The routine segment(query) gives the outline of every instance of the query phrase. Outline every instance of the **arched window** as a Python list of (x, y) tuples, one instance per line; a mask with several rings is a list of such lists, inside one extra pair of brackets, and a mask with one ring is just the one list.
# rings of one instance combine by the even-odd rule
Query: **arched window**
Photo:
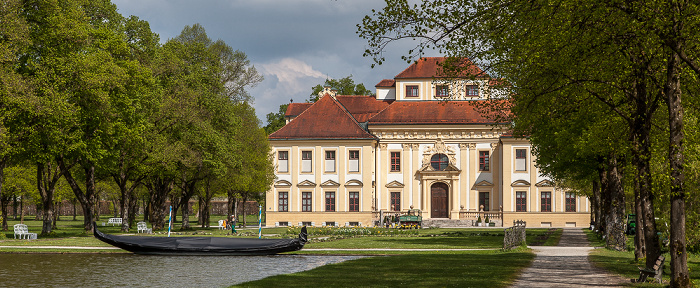
[(448, 156), (444, 154), (434, 154), (431, 158), (431, 165), (435, 171), (441, 171), (445, 170), (449, 163)]

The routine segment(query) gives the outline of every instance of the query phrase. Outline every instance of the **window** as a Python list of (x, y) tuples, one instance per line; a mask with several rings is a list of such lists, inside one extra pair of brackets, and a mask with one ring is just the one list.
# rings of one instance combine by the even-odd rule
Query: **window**
[(288, 151), (278, 151), (278, 172), (280, 172), (284, 173), (288, 172)]
[(311, 212), (312, 210), (312, 193), (310, 192), (302, 192), (302, 212)]
[(436, 98), (442, 98), (447, 97), (449, 96), (449, 92), (448, 85), (437, 85), (436, 88)]
[(325, 222), (326, 227), (327, 226), (331, 226), (335, 227), (336, 226), (335, 222), (332, 222), (328, 221), (330, 222)]
[(314, 223), (310, 222), (301, 222), (302, 226), (313, 226), (312, 224)]
[(448, 165), (449, 160), (448, 159), (447, 155), (443, 154), (434, 154), (431, 158), (431, 165), (434, 170), (439, 171), (444, 171)]
[(325, 151), (325, 172), (335, 172), (335, 151)]
[(489, 163), (489, 151), (479, 151), (479, 170), (482, 171), (488, 171), (490, 170)]
[(406, 97), (417, 97), (419, 96), (418, 91), (418, 85), (407, 85), (406, 88)]
[(566, 192), (565, 195), (565, 211), (568, 212), (576, 212), (576, 197), (575, 193), (571, 192)]
[(350, 150), (349, 153), (349, 172), (359, 172), (359, 150)]
[(355, 227), (359, 226), (359, 223), (361, 222), (350, 222), (349, 221), (348, 226)]
[(488, 211), (490, 210), (489, 201), (489, 192), (479, 192), (479, 208), (480, 210), (483, 205), (483, 211)]
[(516, 192), (516, 212), (526, 212), (526, 192), (521, 191), (517, 191), (519, 192)]
[(401, 203), (400, 205), (401, 199), (400, 192), (391, 192), (391, 207), (390, 207), (392, 211), (400, 211), (401, 209)]
[(349, 192), (349, 211), (352, 212), (359, 212), (359, 192)]
[(302, 172), (312, 172), (312, 151), (302, 151)]
[(391, 152), (391, 172), (399, 172), (400, 170), (401, 159), (400, 158), (400, 152)]
[(289, 222), (280, 222), (279, 221), (278, 226), (289, 226)]
[(466, 92), (467, 93), (465, 93), (467, 97), (478, 97), (479, 95), (479, 90), (478, 85), (467, 85), (465, 88)]
[(526, 152), (527, 154), (527, 149), (516, 149), (515, 152), (516, 152), (515, 161), (515, 170), (518, 171), (526, 171), (527, 163), (527, 157)]
[(279, 192), (278, 211), (281, 212), (288, 212), (288, 192)]
[(541, 212), (551, 212), (551, 192), (541, 192)]
[(330, 212), (334, 212), (335, 210), (335, 192), (326, 192), (325, 195), (325, 211)]

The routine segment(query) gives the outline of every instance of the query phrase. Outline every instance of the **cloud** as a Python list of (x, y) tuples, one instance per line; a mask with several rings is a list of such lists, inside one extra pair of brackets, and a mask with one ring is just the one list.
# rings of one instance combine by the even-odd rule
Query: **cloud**
[(275, 76), (280, 83), (276, 84), (282, 86), (287, 89), (287, 93), (294, 94), (310, 89), (308, 88), (310, 87), (302, 86), (299, 80), (303, 78), (308, 78), (325, 79), (326, 75), (321, 72), (314, 70), (311, 66), (300, 60), (291, 58), (285, 58), (276, 62), (259, 65), (262, 74), (267, 77), (271, 75)]

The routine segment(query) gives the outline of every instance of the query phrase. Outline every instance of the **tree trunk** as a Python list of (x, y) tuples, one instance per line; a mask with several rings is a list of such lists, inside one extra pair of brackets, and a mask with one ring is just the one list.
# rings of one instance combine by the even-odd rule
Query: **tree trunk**
[(246, 210), (247, 196), (243, 196), (242, 203), (242, 209), (243, 223), (243, 227), (246, 227), (247, 225), (247, 217)]
[[(635, 81), (633, 92), (635, 104), (635, 111), (633, 116), (632, 131), (632, 163), (636, 169), (637, 174), (635, 178), (635, 209), (638, 233), (635, 236), (635, 259), (645, 254), (647, 267), (652, 267), (661, 252), (658, 240), (654, 212), (654, 196), (652, 192), (652, 184), (650, 159), (651, 155), (651, 144), (650, 137), (653, 114), (656, 109), (655, 101), (649, 97), (646, 87), (643, 81)], [(642, 250), (641, 246), (642, 244), (646, 245)], [(638, 74), (643, 75), (644, 71)], [(640, 208), (638, 212), (637, 205)]]
[(236, 211), (236, 207), (235, 202), (236, 204), (236, 199), (234, 191), (228, 189), (227, 194), (227, 214), (226, 218), (228, 223), (232, 223), (232, 225), (236, 225), (236, 219), (235, 215)]
[(181, 197), (182, 213), (183, 216), (181, 230), (185, 230), (190, 229), (189, 218), (189, 214), (190, 210), (189, 206), (189, 202), (195, 193), (195, 191), (197, 180), (191, 180), (188, 182), (183, 183), (182, 187), (182, 199)]
[[(41, 235), (47, 235), (52, 232), (53, 220), (53, 216), (54, 208), (53, 210), (55, 186), (62, 175), (62, 169), (58, 169), (58, 165), (52, 165), (52, 163), (37, 163), (37, 188), (39, 192), (41, 200), (40, 201), (42, 213), (42, 228)], [(37, 211), (37, 216), (39, 215), (39, 211)]]
[(6, 166), (7, 160), (7, 156), (0, 158), (0, 206), (2, 210), (2, 228), (3, 232), (8, 230), (7, 221), (7, 213), (6, 208), (8, 204), (9, 200), (5, 197), (3, 193), (2, 186), (4, 182), (4, 169)]
[(598, 169), (600, 181), (600, 193), (601, 209), (599, 221), (599, 228), (598, 230), (601, 235), (605, 235), (607, 229), (606, 216), (611, 208), (611, 203), (609, 190), (608, 177), (607, 169)]
[(165, 204), (172, 189), (173, 182), (171, 179), (162, 177), (157, 177), (145, 183), (149, 191), (150, 196), (149, 203), (149, 214), (148, 218), (152, 225), (154, 230), (162, 230), (164, 227), (166, 218), (166, 214), (168, 210)]
[(610, 156), (608, 170), (608, 193), (610, 196), (610, 208), (606, 216), (606, 248), (619, 251), (626, 251), (626, 238), (624, 226), (625, 204), (625, 196), (621, 181), (621, 174), (618, 168), (618, 162), (614, 154)]
[(70, 171), (70, 167), (65, 165), (64, 159), (60, 158), (59, 163), (64, 174), (66, 180), (73, 191), (83, 210), (84, 222), (84, 227), (85, 231), (91, 234), (94, 232), (94, 228), (93, 224), (96, 220), (95, 213), (96, 192), (95, 179), (95, 168), (94, 164), (88, 161), (85, 161), (81, 164), (85, 174), (85, 191), (80, 187)]
[(602, 207), (603, 207), (601, 199), (602, 199), (600, 183), (599, 181), (593, 181), (593, 199), (592, 203), (593, 207), (594, 227), (594, 231), (601, 231), (602, 217)]
[[(684, 161), (684, 156), (683, 107), (681, 101), (680, 72), (679, 66), (680, 59), (676, 53), (671, 52), (668, 63), (667, 72), (667, 81), (664, 91), (667, 98), (667, 102), (669, 113), (669, 159), (671, 179), (671, 229), (670, 234), (671, 276), (671, 287), (691, 287), (687, 260), (685, 224), (685, 206), (684, 173), (683, 169)], [(682, 51), (680, 40), (676, 40), (675, 47), (676, 51)], [(649, 259), (647, 259), (647, 267), (649, 267)]]

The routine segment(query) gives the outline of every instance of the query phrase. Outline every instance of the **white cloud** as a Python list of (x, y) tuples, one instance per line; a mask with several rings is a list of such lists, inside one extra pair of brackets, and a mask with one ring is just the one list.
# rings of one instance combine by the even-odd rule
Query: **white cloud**
[(325, 79), (326, 75), (319, 71), (313, 69), (311, 66), (300, 60), (292, 58), (285, 58), (276, 62), (259, 65), (262, 74), (267, 77), (268, 76), (273, 75), (279, 80), (279, 85), (284, 87), (288, 93), (294, 94), (305, 90), (309, 90), (309, 87), (304, 86), (298, 79), (307, 78)]

